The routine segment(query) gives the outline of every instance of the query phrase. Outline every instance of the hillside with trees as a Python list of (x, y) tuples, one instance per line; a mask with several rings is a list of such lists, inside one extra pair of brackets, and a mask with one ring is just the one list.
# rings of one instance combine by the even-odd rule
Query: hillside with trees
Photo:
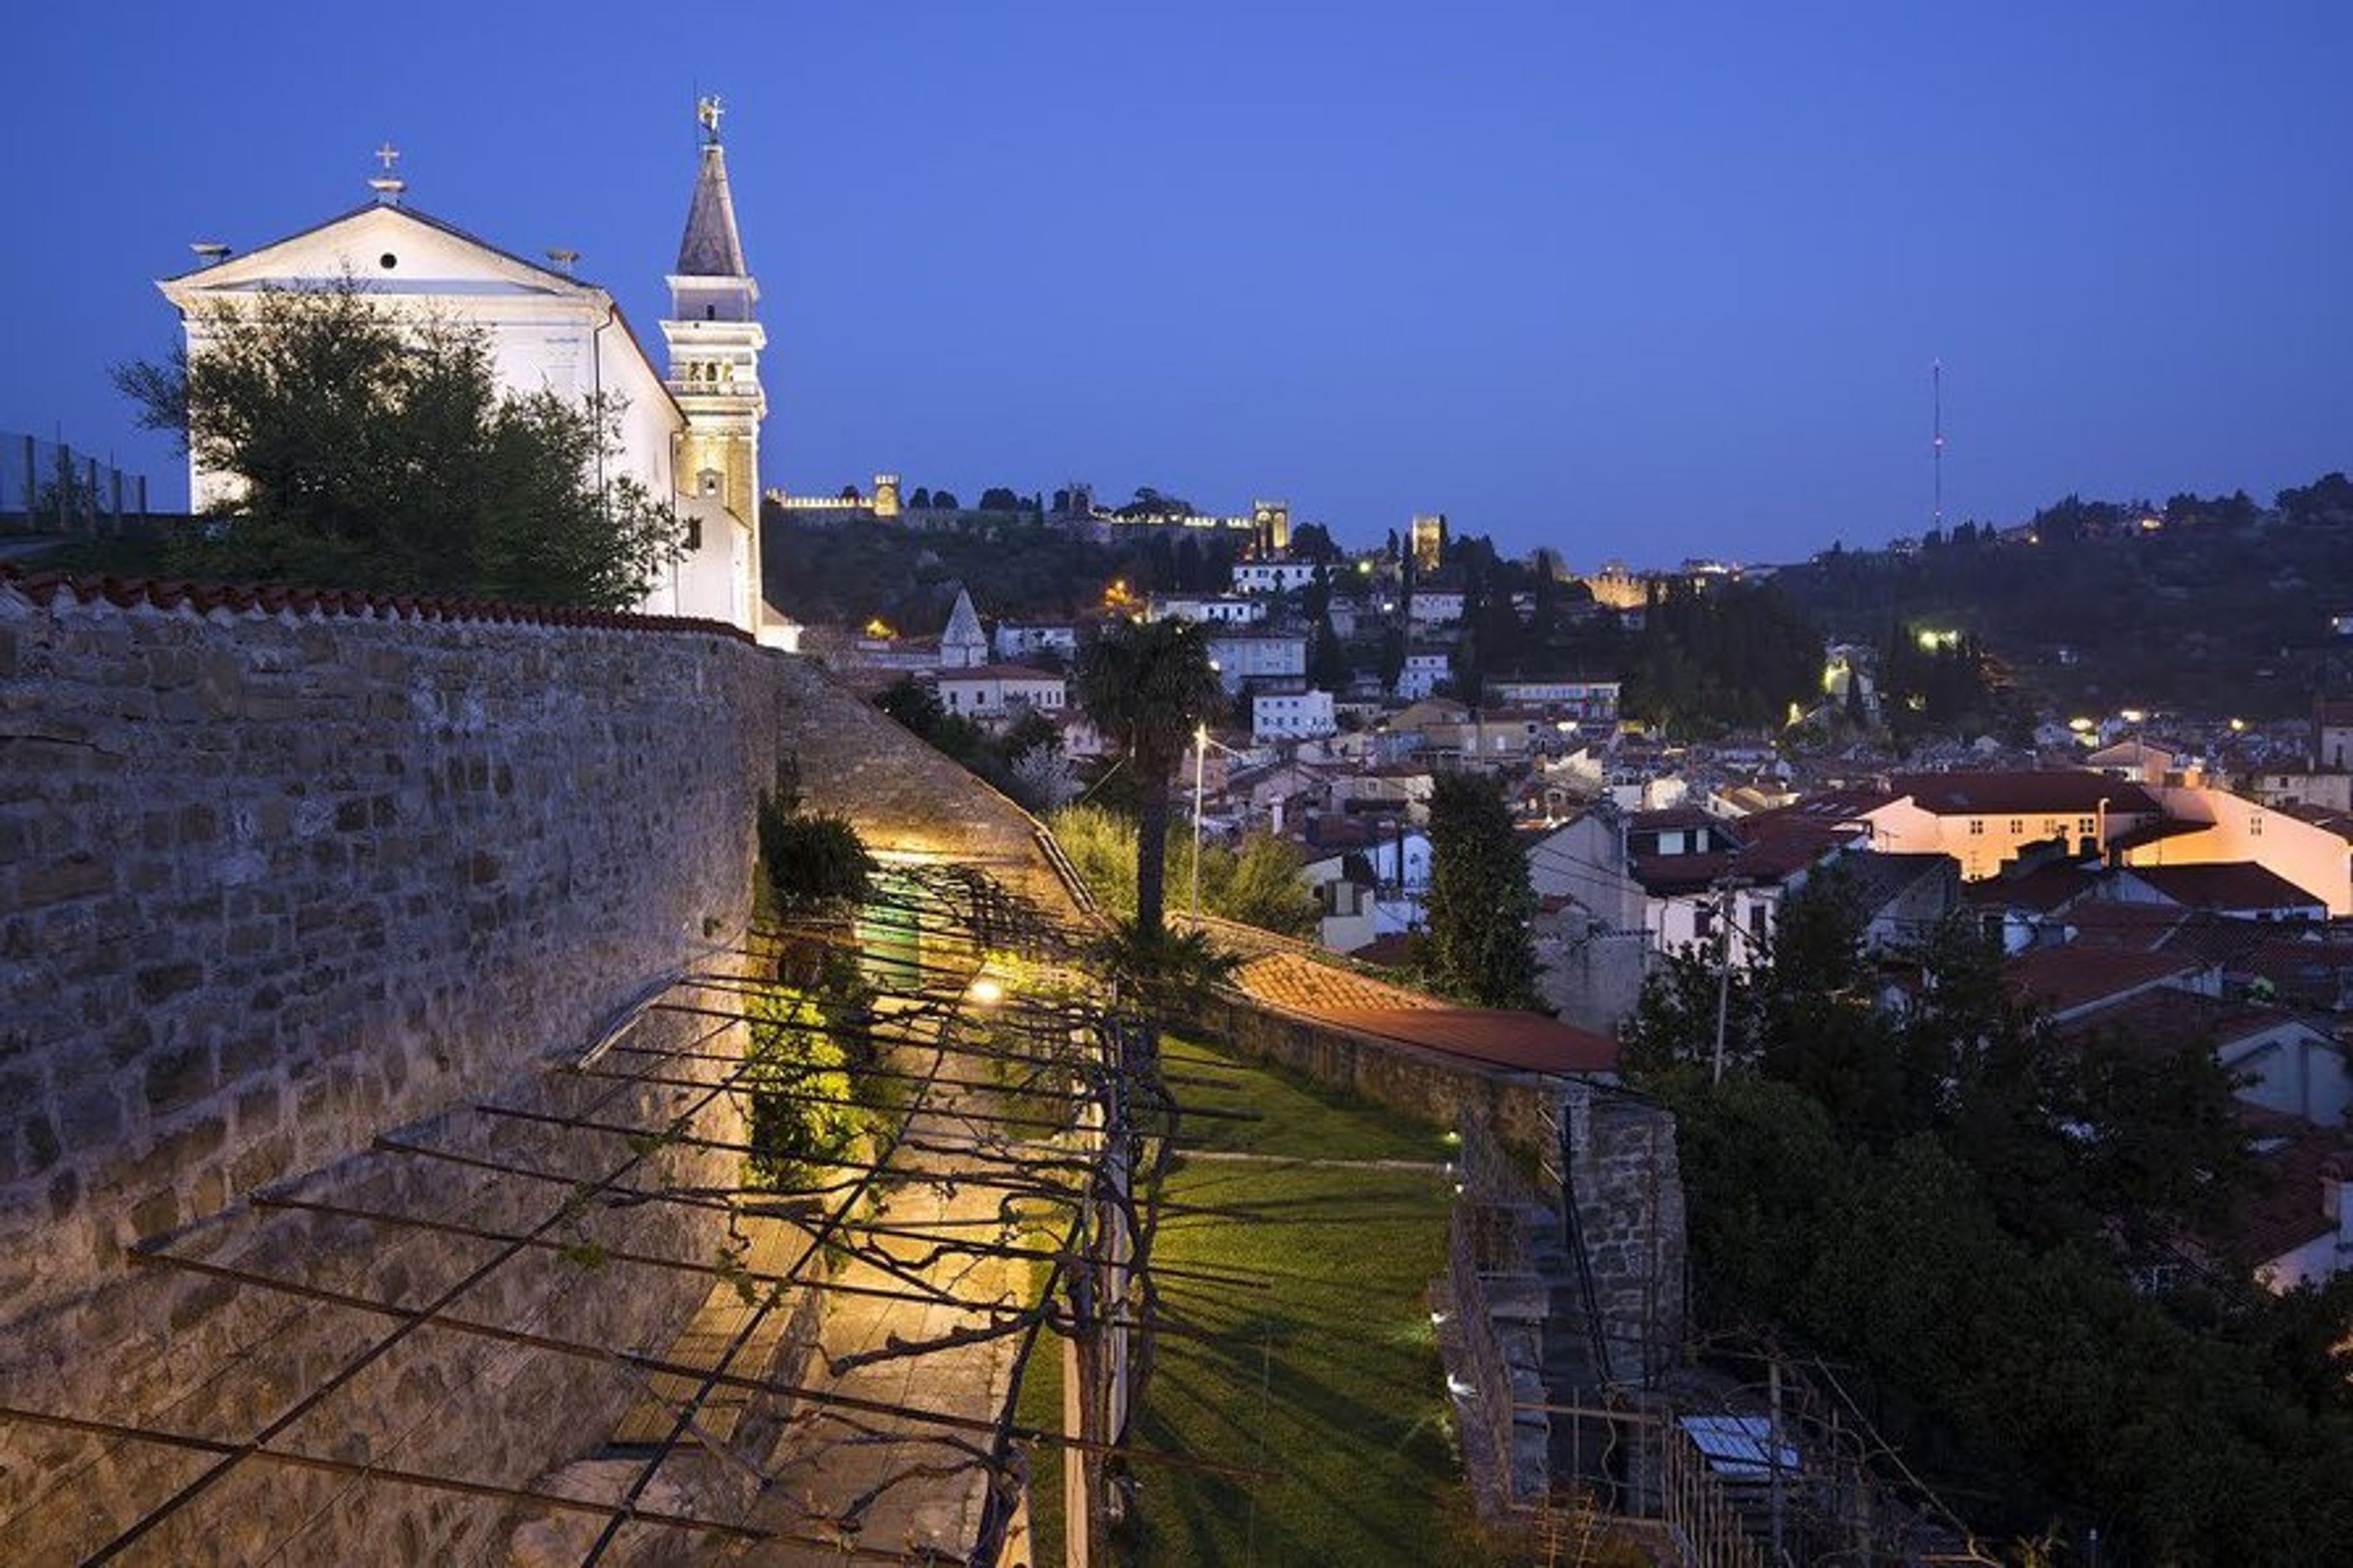
[(1229, 536), (1171, 538), (1166, 531), (1140, 529), (1134, 538), (1103, 544), (1023, 515), (992, 516), (953, 529), (927, 530), (880, 521), (812, 524), (771, 510), (764, 528), (764, 574), (769, 600), (792, 617), (817, 625), (860, 626), (877, 618), (905, 632), (930, 632), (944, 623), (959, 584), (985, 585), (987, 613), (1017, 618), (1064, 619), (1099, 604), (1107, 584), (1122, 580), (1133, 593), (1223, 591), (1240, 547)]
[(1979, 641), (2049, 708), (2106, 711), (2129, 704), (2274, 719), (2306, 711), (2312, 694), (2353, 677), (2353, 640), (2331, 637), (2330, 618), (2353, 611), (2353, 480), (2337, 472), (2280, 492), (2267, 509), (2244, 494), (2116, 502), (2069, 497), (2040, 510), (2025, 527), (2000, 532), (1970, 523), (1925, 537), (1915, 550), (1867, 552), (1834, 548), (1776, 575), (1775, 584), (1830, 633), (1875, 640), (1898, 623), (1955, 630)]

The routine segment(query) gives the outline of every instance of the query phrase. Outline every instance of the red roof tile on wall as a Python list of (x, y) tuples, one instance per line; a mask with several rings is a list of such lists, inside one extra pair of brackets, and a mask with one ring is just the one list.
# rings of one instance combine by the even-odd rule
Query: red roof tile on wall
[(724, 637), (748, 643), (756, 640), (741, 628), (719, 621), (693, 617), (647, 616), (570, 606), (555, 606), (264, 584), (233, 584), (140, 577), (95, 576), (29, 572), (13, 564), (0, 563), (0, 586), (46, 608), (61, 599), (84, 607), (104, 604), (119, 609), (188, 610), (202, 616), (224, 609), (231, 614), (415, 620), (654, 632), (691, 632)]

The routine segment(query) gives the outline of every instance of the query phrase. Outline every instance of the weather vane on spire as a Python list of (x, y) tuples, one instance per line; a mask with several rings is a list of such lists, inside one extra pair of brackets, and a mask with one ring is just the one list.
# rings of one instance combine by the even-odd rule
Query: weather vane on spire
[(699, 97), (697, 106), (697, 118), (704, 132), (706, 144), (718, 144), (720, 141), (720, 122), (723, 110), (721, 98), (717, 94)]

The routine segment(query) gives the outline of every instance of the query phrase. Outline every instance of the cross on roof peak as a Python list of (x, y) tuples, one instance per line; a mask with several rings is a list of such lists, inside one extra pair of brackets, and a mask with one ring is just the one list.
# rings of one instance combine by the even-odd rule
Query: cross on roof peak
[(372, 154), (381, 164), (385, 174), (390, 174), (401, 156), (400, 151), (388, 140)]

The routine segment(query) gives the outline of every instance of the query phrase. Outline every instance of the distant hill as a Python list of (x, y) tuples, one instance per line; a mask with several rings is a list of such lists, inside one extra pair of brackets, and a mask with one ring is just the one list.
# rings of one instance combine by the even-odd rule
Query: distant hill
[(2353, 685), (2353, 638), (2332, 636), (2331, 618), (2353, 613), (2353, 485), (2336, 474), (2260, 509), (2242, 495), (2209, 501), (2180, 496), (2162, 508), (2068, 500), (2044, 510), (2028, 526), (1999, 532), (1967, 527), (1912, 547), (1873, 552), (1832, 550), (1778, 574), (1772, 581), (1831, 635), (1883, 640), (1895, 623), (1951, 628), (1978, 637), (2046, 710), (2112, 711), (2126, 705), (2275, 719), (2306, 711), (2314, 692)]

